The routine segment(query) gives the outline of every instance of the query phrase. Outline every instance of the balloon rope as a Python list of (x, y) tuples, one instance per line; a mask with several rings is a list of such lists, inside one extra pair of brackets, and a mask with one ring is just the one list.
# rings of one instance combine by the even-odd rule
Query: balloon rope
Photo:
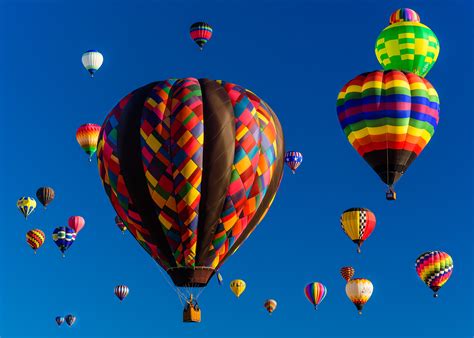
[[(177, 294), (181, 304), (182, 305), (184, 306), (183, 301), (187, 299), (186, 295), (179, 290), (175, 285), (171, 284), (171, 283), (167, 277), (164, 274), (161, 267), (159, 267), (159, 270), (163, 278), (168, 284), (175, 293)], [(155, 262), (157, 265), (159, 264)]]

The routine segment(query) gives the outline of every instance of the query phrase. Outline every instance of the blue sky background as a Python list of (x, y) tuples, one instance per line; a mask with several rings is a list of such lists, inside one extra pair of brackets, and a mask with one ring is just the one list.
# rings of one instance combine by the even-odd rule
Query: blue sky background
[[(1, 116), (0, 137), (4, 149), (1, 156), (0, 313), (0, 337), (106, 337), (127, 336), (187, 337), (402, 336), (473, 336), (472, 153), (473, 4), (469, 1), (262, 1), (160, 1), (97, 2), (87, 1), (0, 1)], [(224, 79), (251, 89), (271, 105), (282, 122), (288, 149), (302, 150), (305, 160), (295, 177), (287, 170), (274, 204), (267, 217), (241, 249), (221, 269), (226, 284), (220, 288), (213, 279), (200, 298), (204, 321), (196, 326), (181, 323), (181, 305), (152, 260), (128, 233), (124, 237), (114, 225), (114, 212), (102, 188), (95, 163), (90, 164), (74, 138), (77, 127), (85, 122), (101, 123), (114, 104), (133, 89), (155, 80), (188, 76)], [(440, 125), (431, 142), (396, 187), (400, 198), (394, 203), (385, 201), (383, 184), (347, 142), (336, 118), (335, 99), (342, 86), (359, 73), (380, 68), (373, 50), (377, 35), (388, 23), (389, 16), (398, 7), (411, 7), (420, 14), (422, 22), (432, 28), (440, 40), (441, 50), (438, 61), (427, 77), (438, 91), (441, 101)], [(450, 253), (454, 260), (454, 273), (436, 300), (414, 272), (414, 261), (421, 252), (440, 249)], [(339, 215), (345, 209), (359, 206), (371, 208), (378, 218), (377, 227), (359, 255), (339, 226)], [(354, 265), (357, 277), (370, 278), (375, 290), (361, 317), (346, 296), (339, 268), (344, 265)], [(87, 224), (63, 260), (50, 235), (55, 227), (67, 224), (67, 217), (77, 214), (84, 215)], [(39, 207), (26, 222), (14, 206), (20, 195), (34, 196), (37, 187), (50, 184), (58, 196), (45, 212)], [(188, 36), (189, 24), (203, 19), (214, 26), (214, 36), (202, 54)], [(329, 293), (316, 313), (303, 295), (303, 287), (312, 280), (326, 284)], [(106, 61), (93, 80), (81, 65), (81, 54), (90, 48), (102, 51)], [(47, 242), (35, 256), (24, 240), (26, 231), (37, 226), (47, 233)], [(238, 301), (230, 291), (227, 283), (237, 277), (247, 281), (247, 290)], [(56, 327), (54, 316), (73, 313), (79, 318), (73, 327)], [(121, 304), (112, 292), (115, 285), (123, 282), (130, 287), (130, 296)], [(274, 297), (279, 303), (276, 311), (270, 318), (263, 307), (263, 300)]]

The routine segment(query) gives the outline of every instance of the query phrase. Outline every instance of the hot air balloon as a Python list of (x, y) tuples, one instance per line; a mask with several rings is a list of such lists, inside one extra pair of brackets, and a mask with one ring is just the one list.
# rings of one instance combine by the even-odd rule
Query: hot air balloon
[(327, 289), (322, 283), (316, 282), (314, 282), (307, 285), (306, 286), (304, 290), (306, 298), (314, 305), (314, 309), (317, 310), (318, 305), (322, 302), (325, 297), (327, 293)]
[(65, 256), (65, 252), (73, 243), (76, 238), (76, 234), (73, 229), (72, 229), (68, 227), (57, 227), (53, 232), (53, 240), (63, 255), (64, 258)]
[(26, 237), (27, 242), (32, 249), (33, 249), (35, 254), (36, 254), (36, 250), (42, 246), (45, 240), (45, 236), (44, 232), (39, 229), (34, 229), (27, 232)]
[(414, 73), (419, 76), (424, 77), (428, 73), (435, 63), (438, 57), (440, 49), (439, 43), (437, 38), (433, 31), (428, 27), (420, 23), (420, 17), (416, 12), (408, 8), (401, 8), (394, 12), (390, 18), (390, 25), (381, 32), (377, 39), (375, 49), (375, 53), (379, 62), (385, 70), (397, 70)]
[(129, 293), (129, 288), (125, 285), (118, 285), (114, 288), (114, 292), (115, 294), (120, 300), (121, 301), (125, 298), (126, 298)]
[(61, 316), (57, 316), (55, 319), (56, 322), (58, 326), (60, 326), (64, 323), (65, 319), (65, 318)]
[(36, 206), (36, 201), (34, 198), (28, 197), (21, 197), (17, 202), (17, 207), (24, 216), (26, 220), (30, 214), (35, 210)]
[(115, 218), (115, 222), (117, 226), (122, 232), (123, 234), (127, 229), (127, 228), (124, 223), (120, 218), (121, 217), (117, 216)]
[(68, 226), (77, 234), (83, 229), (85, 225), (85, 221), (83, 217), (79, 216), (70, 216), (68, 220)]
[(237, 298), (240, 298), (241, 294), (245, 291), (246, 287), (246, 285), (245, 281), (238, 279), (230, 282), (230, 288)]
[(343, 212), (340, 218), (340, 222), (343, 230), (346, 234), (357, 246), (357, 252), (360, 253), (361, 251), (360, 247), (366, 239), (370, 236), (374, 229), (376, 224), (376, 218), (373, 212), (368, 209), (364, 208), (352, 208)]
[(45, 209), (52, 201), (55, 197), (55, 194), (54, 190), (50, 187), (41, 187), (36, 191), (36, 196)]
[(88, 123), (80, 126), (76, 133), (76, 138), (78, 143), (81, 147), (89, 156), (89, 161), (91, 161), (92, 155), (96, 152), (99, 134), (101, 127), (96, 124)]
[(68, 325), (68, 326), (72, 326), (75, 322), (76, 320), (76, 316), (69, 314), (65, 317), (65, 320)]
[(417, 273), (420, 278), (427, 286), (433, 290), (435, 299), (438, 296), (438, 290), (447, 282), (451, 275), (453, 270), (453, 261), (450, 255), (441, 251), (432, 251), (421, 254), (417, 259), (415, 265)]
[(350, 143), (374, 170), (389, 188), (387, 199), (395, 199), (393, 186), (422, 151), (430, 140), (438, 124), (439, 118), (439, 98), (433, 86), (426, 80), (414, 74), (397, 71), (373, 71), (375, 72), (361, 74), (346, 84), (338, 95), (337, 106), (338, 117), (342, 128)]
[(346, 285), (346, 293), (348, 297), (354, 304), (359, 311), (359, 314), (362, 314), (362, 310), (364, 306), (370, 298), (373, 292), (373, 286), (370, 280), (362, 278), (356, 278), (349, 281)]
[(265, 309), (267, 310), (270, 315), (273, 313), (277, 306), (277, 304), (276, 300), (272, 299), (269, 299), (265, 301), (264, 304)]
[(205, 44), (211, 39), (213, 32), (213, 31), (212, 27), (208, 24), (204, 22), (197, 22), (193, 24), (192, 24), (190, 28), (190, 36), (199, 47), (201, 51), (202, 50)]
[(294, 151), (287, 151), (285, 155), (284, 161), (292, 171), (293, 174), (295, 174), (296, 170), (301, 164), (303, 160), (303, 156), (300, 152)]
[(340, 269), (340, 273), (342, 277), (347, 281), (345, 282), (349, 282), (354, 275), (355, 271), (354, 267), (346, 266)]
[(95, 73), (102, 65), (104, 60), (103, 56), (99, 51), (95, 50), (89, 50), (82, 54), (82, 63), (85, 68), (89, 73), (91, 77), (93, 77)]
[(212, 276), (249, 236), (266, 214), (277, 192), (283, 169), (284, 143), (281, 127), (276, 116), (267, 104), (250, 91), (232, 83), (204, 79), (186, 78), (155, 82), (138, 89), (119, 102), (104, 122), (98, 145), (98, 168), (107, 194), (117, 214), (140, 244), (170, 276), (178, 288), (205, 287)]
[(219, 273), (217, 270), (216, 275), (218, 282), (218, 284), (221, 286), (223, 283), (223, 278), (221, 274), (220, 275), (220, 271)]

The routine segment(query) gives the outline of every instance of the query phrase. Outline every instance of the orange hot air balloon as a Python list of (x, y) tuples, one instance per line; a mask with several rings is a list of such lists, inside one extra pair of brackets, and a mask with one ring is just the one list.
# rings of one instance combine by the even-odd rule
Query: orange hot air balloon
[(99, 135), (101, 127), (96, 124), (88, 123), (80, 126), (76, 133), (76, 137), (77, 141), (81, 147), (89, 156), (89, 161), (91, 161), (92, 155), (96, 152)]
[(340, 273), (343, 278), (348, 282), (351, 280), (354, 275), (355, 271), (354, 267), (346, 266), (340, 269)]

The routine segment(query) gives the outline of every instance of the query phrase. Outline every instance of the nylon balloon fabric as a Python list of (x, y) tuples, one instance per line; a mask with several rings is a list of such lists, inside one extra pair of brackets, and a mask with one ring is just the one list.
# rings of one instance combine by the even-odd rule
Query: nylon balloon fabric
[(42, 187), (37, 190), (36, 195), (41, 204), (46, 208), (52, 201), (55, 197), (55, 193), (53, 189), (49, 187)]
[(349, 266), (345, 266), (340, 269), (340, 273), (342, 277), (347, 281), (345, 282), (349, 282), (352, 278), (354, 276), (355, 270), (354, 268)]
[(36, 201), (34, 198), (28, 197), (21, 197), (17, 202), (17, 207), (22, 214), (23, 214), (26, 220), (30, 214), (35, 210), (36, 206)]
[(343, 212), (340, 218), (340, 223), (343, 230), (346, 234), (358, 247), (358, 252), (360, 252), (360, 247), (365, 240), (369, 237), (375, 228), (376, 222), (376, 218), (374, 213), (368, 209), (364, 208), (350, 208)]
[(202, 50), (205, 44), (211, 39), (213, 32), (213, 31), (212, 27), (208, 24), (204, 22), (197, 22), (190, 26), (190, 35), (191, 37), (194, 41), (200, 48)]
[(57, 227), (53, 232), (53, 240), (63, 254), (63, 257), (65, 252), (65, 251), (69, 249), (70, 247), (74, 242), (76, 238), (76, 234), (73, 229), (72, 229), (68, 227)]
[(96, 124), (88, 123), (80, 126), (76, 133), (76, 139), (81, 148), (89, 155), (89, 159), (96, 152), (99, 133), (100, 131), (100, 126)]
[(307, 285), (304, 290), (305, 295), (308, 300), (313, 304), (315, 309), (317, 309), (317, 307), (323, 300), (327, 294), (327, 289), (322, 283), (316, 282), (314, 282)]
[(125, 298), (126, 298), (129, 293), (129, 288), (125, 285), (118, 285), (114, 288), (114, 292), (115, 294), (120, 300), (121, 301)]
[(359, 311), (359, 314), (362, 314), (362, 310), (365, 305), (371, 297), (373, 292), (373, 285), (370, 280), (363, 278), (357, 278), (349, 281), (346, 285), (346, 294), (356, 307)]
[(32, 249), (36, 252), (36, 250), (42, 246), (45, 240), (45, 235), (43, 231), (39, 229), (34, 229), (27, 232), (26, 237), (27, 242)]
[(374, 170), (386, 185), (392, 185), (398, 181), (412, 163), (420, 154), (426, 146), (435, 132), (439, 119), (439, 98), (437, 92), (427, 80), (414, 74), (397, 71), (375, 71), (362, 74), (349, 81), (339, 93), (337, 101), (337, 113), (340, 124), (349, 142)]
[(98, 168), (105, 190), (117, 214), (142, 247), (166, 270), (177, 286), (194, 285), (205, 286), (214, 273), (251, 233), (267, 212), (277, 191), (282, 175), (284, 151), (283, 135), (279, 121), (269, 106), (249, 90), (229, 82), (204, 79), (184, 78), (154, 82), (134, 91), (119, 102), (105, 120), (98, 144)]
[(381, 32), (377, 39), (375, 49), (375, 53), (378, 60), (385, 70), (397, 70), (411, 72), (422, 77), (426, 76), (437, 60), (440, 49), (439, 41), (433, 31), (428, 27), (419, 22), (420, 19), (417, 13), (409, 9), (400, 9), (393, 13), (390, 19), (391, 24)]
[(432, 251), (421, 254), (417, 259), (415, 265), (417, 273), (422, 281), (435, 292), (434, 296), (437, 297), (437, 292), (448, 280), (450, 278), (454, 268), (453, 261), (450, 255), (445, 252), (439, 251)]

